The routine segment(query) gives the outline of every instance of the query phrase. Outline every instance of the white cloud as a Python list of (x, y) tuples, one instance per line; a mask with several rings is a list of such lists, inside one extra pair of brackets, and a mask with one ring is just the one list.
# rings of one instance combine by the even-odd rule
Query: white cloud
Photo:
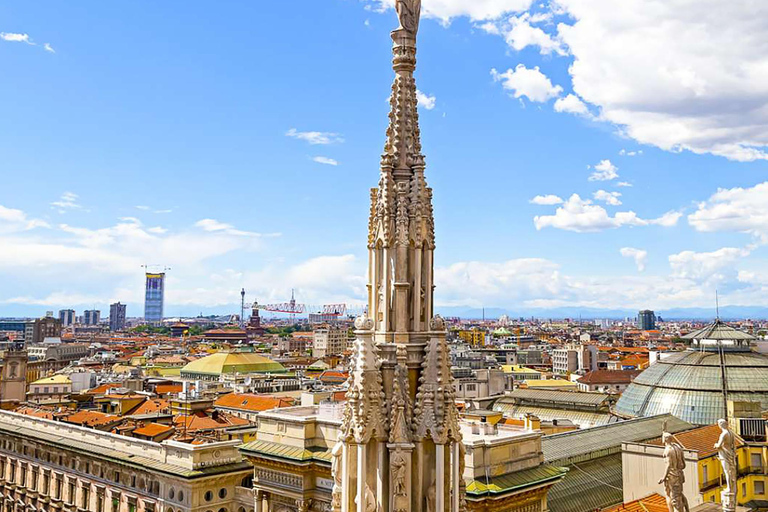
[[(675, 307), (699, 307), (712, 305), (715, 289), (721, 289), (722, 303), (741, 304), (767, 304), (768, 300), (760, 286), (743, 285), (735, 274), (730, 277), (731, 281), (717, 281), (706, 275), (682, 277), (674, 272), (664, 275), (577, 276), (566, 273), (558, 263), (546, 259), (524, 258), (500, 262), (483, 262), (479, 261), (461, 262), (445, 267), (436, 267), (436, 304), (441, 307), (450, 306), (487, 307), (491, 305), (519, 310), (523, 308), (585, 307), (615, 309), (619, 308), (635, 310), (650, 307), (658, 310)], [(744, 274), (744, 280), (754, 276)], [(763, 280), (768, 283), (768, 276)]]
[(43, 47), (45, 51), (52, 53), (56, 53), (52, 46), (48, 43), (44, 43)]
[(720, 189), (707, 200), (699, 204), (697, 210), (688, 216), (688, 222), (695, 230), (703, 232), (719, 232), (728, 231), (746, 233), (760, 238), (768, 243), (768, 182), (764, 182), (749, 188), (742, 188)]
[(737, 273), (733, 266), (737, 261), (749, 255), (750, 251), (746, 249), (727, 247), (711, 252), (703, 252), (685, 251), (668, 256), (673, 276), (682, 278), (691, 279), (702, 282), (707, 281), (721, 282), (731, 279), (737, 279)]
[(9, 42), (23, 42), (28, 44), (32, 44), (28, 34), (0, 32), (0, 39)]
[(148, 206), (144, 205), (136, 205), (135, 208), (144, 211), (148, 211), (152, 209)]
[(610, 192), (603, 190), (597, 190), (593, 195), (593, 199), (604, 202), (609, 205), (614, 206), (618, 206), (622, 204), (620, 198), (622, 194), (618, 192)]
[(632, 258), (636, 265), (638, 272), (644, 272), (646, 268), (648, 253), (647, 251), (635, 248), (626, 247), (620, 249), (621, 256), (628, 258)]
[(613, 217), (601, 206), (593, 204), (590, 200), (581, 198), (578, 194), (573, 194), (562, 206), (558, 207), (554, 215), (534, 216), (534, 226), (539, 230), (549, 227), (576, 232), (594, 232), (626, 226), (641, 226), (658, 225), (664, 227), (670, 227), (676, 225), (681, 215), (677, 212), (669, 212), (656, 219), (642, 219), (633, 211), (617, 212)]
[[(539, 27), (531, 25), (539, 21), (546, 21), (538, 17), (532, 17), (529, 13), (525, 13), (519, 16), (511, 16), (506, 20), (496, 24), (495, 32), (504, 37), (508, 45), (516, 51), (520, 51), (530, 46), (538, 47), (541, 54), (547, 55), (554, 53), (565, 56), (566, 52), (562, 46), (561, 42), (551, 36)], [(483, 29), (489, 31), (487, 27)]]
[(326, 165), (334, 166), (338, 166), (339, 162), (336, 160), (328, 157), (322, 156), (317, 156), (312, 159), (314, 162)]
[(618, 182), (614, 185), (617, 187), (624, 187), (626, 188), (633, 187), (633, 184), (628, 182)]
[(436, 96), (426, 94), (419, 90), (417, 90), (417, 97), (418, 105), (422, 107), (427, 110), (433, 110), (436, 105)]
[(601, 161), (593, 167), (595, 171), (589, 176), (589, 181), (608, 181), (613, 180), (619, 177), (617, 172), (618, 168), (607, 159)]
[(51, 203), (51, 206), (56, 208), (61, 213), (65, 213), (66, 209), (67, 210), (83, 209), (82, 208), (78, 201), (79, 197), (77, 194), (70, 192), (64, 192), (60, 198), (60, 199)]
[(719, 0), (703, 0), (694, 4), (687, 0), (629, 0), (618, 2), (609, 10), (601, 0), (557, 0), (559, 4), (574, 21), (558, 24), (557, 34), (572, 54), (573, 62), (569, 69), (575, 92), (588, 103), (600, 108), (601, 119), (618, 125), (624, 134), (643, 144), (649, 144), (672, 151), (684, 149), (699, 153), (710, 153), (741, 161), (767, 158), (764, 148), (768, 141), (768, 82), (765, 71), (768, 65), (768, 42), (764, 36), (768, 23), (763, 4), (756, 10), (753, 2), (723, 2)]
[[(207, 232), (219, 232), (234, 236), (257, 237), (263, 236), (263, 234), (236, 229), (233, 225), (220, 222), (214, 219), (203, 219), (196, 222), (195, 226)], [(274, 234), (269, 236), (275, 236)]]
[(291, 128), (286, 134), (286, 136), (294, 138), (308, 142), (311, 145), (328, 145), (338, 143), (343, 143), (344, 139), (338, 134), (330, 132), (323, 132), (315, 131), (301, 132), (294, 128)]
[(562, 91), (562, 87), (552, 84), (549, 78), (540, 71), (538, 66), (532, 69), (528, 69), (524, 64), (518, 64), (514, 70), (510, 69), (503, 73), (499, 73), (496, 69), (492, 69), (491, 73), (494, 81), (501, 82), (504, 89), (510, 91), (515, 98), (527, 97), (531, 102), (545, 102), (552, 98), (559, 96)]
[[(473, 20), (494, 20), (505, 14), (526, 11), (531, 5), (533, 0), (423, 0), (422, 11), (424, 17), (437, 19), (447, 25), (455, 17), (466, 16)], [(376, 10), (383, 10), (393, 8), (396, 0), (368, 0), (369, 4)]]
[(21, 210), (9, 208), (0, 205), (0, 234), (6, 234), (32, 230), (36, 228), (47, 228), (51, 226), (43, 220), (34, 219), (30, 219), (25, 212)]
[(630, 151), (623, 149), (622, 148), (619, 152), (620, 157), (621, 156), (628, 156), (632, 157), (635, 156), (639, 156), (643, 154), (643, 150), (638, 150)]
[(529, 201), (531, 204), (542, 205), (555, 205), (563, 203), (563, 199), (555, 195), (550, 194), (548, 195), (538, 195)]
[(577, 96), (573, 94), (568, 94), (567, 96), (557, 99), (554, 105), (554, 110), (557, 112), (574, 114), (592, 118), (592, 116), (586, 104)]

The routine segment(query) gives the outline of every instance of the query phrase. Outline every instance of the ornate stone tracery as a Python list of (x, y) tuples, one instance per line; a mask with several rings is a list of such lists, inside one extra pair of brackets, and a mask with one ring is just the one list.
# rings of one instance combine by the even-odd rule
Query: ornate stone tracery
[(341, 444), (334, 451), (334, 512), (366, 512), (375, 499), (375, 511), (413, 512), (427, 509), (456, 512), (465, 510), (461, 437), (446, 339), (445, 322), (438, 316), (433, 317), (434, 264), (433, 253), (435, 248), (432, 191), (425, 179), (425, 159), (422, 151), (415, 78), (417, 35), (421, 0), (397, 0), (400, 27), (392, 33), (394, 81), (391, 89), (389, 122), (381, 161), (378, 187), (371, 190), (368, 245), (369, 253), (369, 313), (356, 321), (356, 338), (346, 403), (342, 418)]

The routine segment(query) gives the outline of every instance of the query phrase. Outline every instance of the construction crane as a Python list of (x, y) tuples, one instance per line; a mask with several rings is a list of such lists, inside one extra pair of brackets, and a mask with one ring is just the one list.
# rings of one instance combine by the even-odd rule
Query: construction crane
[(295, 298), (295, 290), (292, 290), (290, 301), (282, 303), (264, 304), (260, 304), (254, 305), (257, 309), (274, 313), (281, 313), (291, 315), (291, 320), (295, 321), (296, 315), (302, 315), (308, 312), (317, 312), (323, 315), (341, 318), (351, 309), (347, 305), (342, 303), (332, 304), (327, 304), (320, 306), (310, 305), (298, 303)]

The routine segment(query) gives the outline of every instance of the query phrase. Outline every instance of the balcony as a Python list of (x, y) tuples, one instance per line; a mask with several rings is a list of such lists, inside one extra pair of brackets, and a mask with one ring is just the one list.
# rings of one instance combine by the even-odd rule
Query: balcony
[(721, 481), (719, 477), (718, 478), (712, 479), (709, 480), (701, 483), (700, 487), (700, 491), (704, 492), (721, 486)]
[(740, 467), (738, 471), (738, 476), (755, 475), (765, 475), (767, 472), (765, 467), (761, 465), (762, 466), (754, 466)]

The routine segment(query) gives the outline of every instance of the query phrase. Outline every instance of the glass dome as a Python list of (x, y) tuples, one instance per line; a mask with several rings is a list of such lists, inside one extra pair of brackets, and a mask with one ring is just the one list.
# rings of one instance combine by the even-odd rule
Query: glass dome
[(639, 375), (623, 394), (613, 410), (619, 416), (631, 418), (670, 413), (682, 420), (699, 425), (709, 425), (726, 416), (727, 401), (760, 402), (764, 411), (768, 408), (768, 357), (751, 351), (749, 344), (752, 336), (726, 326), (719, 322), (688, 336), (693, 346), (686, 351), (674, 354), (655, 363)]

